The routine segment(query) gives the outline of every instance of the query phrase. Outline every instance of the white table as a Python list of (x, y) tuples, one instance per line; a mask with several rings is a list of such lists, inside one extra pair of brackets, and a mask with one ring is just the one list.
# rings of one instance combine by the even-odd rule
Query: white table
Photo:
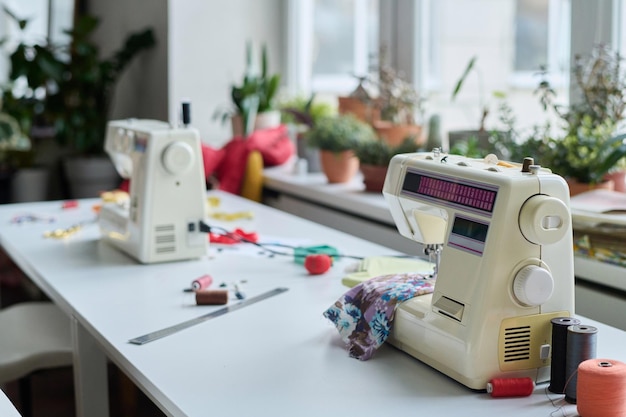
[(13, 404), (2, 390), (0, 390), (0, 416), (5, 417), (20, 417), (19, 413)]
[[(77, 210), (62, 210), (60, 201), (0, 206), (0, 244), (46, 294), (73, 318), (76, 355), (75, 369), (78, 415), (93, 417), (108, 415), (105, 356), (114, 362), (169, 416), (312, 416), (353, 414), (361, 416), (400, 415), (528, 416), (547, 415), (556, 410), (540, 385), (532, 397), (496, 400), (483, 393), (475, 393), (393, 347), (385, 346), (369, 361), (363, 362), (350, 358), (334, 327), (321, 313), (346, 290), (340, 283), (350, 259), (339, 260), (327, 274), (312, 277), (289, 257), (258, 256), (256, 248), (227, 249), (207, 259), (143, 266), (100, 240), (97, 227), (89, 225), (65, 241), (42, 238), (42, 233), (54, 227), (64, 227), (93, 218), (89, 207), (95, 200), (82, 200)], [(261, 238), (309, 244), (330, 243), (346, 254), (365, 256), (389, 254), (391, 250), (298, 218), (224, 193), (213, 193), (221, 198), (223, 211), (253, 210), (255, 219), (236, 223), (239, 227), (260, 232)], [(287, 292), (142, 346), (129, 344), (127, 340), (204, 314), (220, 307), (194, 305), (192, 294), (181, 292), (193, 279), (207, 272), (219, 283), (247, 280), (246, 289), (249, 297), (277, 287), (289, 287)], [(598, 355), (625, 361), (626, 333), (584, 318), (582, 322), (599, 327)], [(58, 217), (56, 224), (34, 223), (10, 224), (12, 216), (24, 213), (50, 214)], [(236, 225), (220, 223), (232, 229)]]

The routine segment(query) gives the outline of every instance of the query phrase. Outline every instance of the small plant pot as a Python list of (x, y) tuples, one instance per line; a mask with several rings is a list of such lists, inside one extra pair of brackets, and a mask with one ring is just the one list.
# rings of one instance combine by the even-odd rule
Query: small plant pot
[(326, 176), (329, 183), (343, 183), (348, 182), (355, 176), (359, 169), (359, 161), (351, 150), (339, 152), (335, 152), (324, 150), (320, 150), (320, 159), (322, 170)]
[(373, 126), (379, 136), (391, 146), (394, 147), (399, 145), (408, 137), (413, 136), (417, 145), (421, 145), (425, 139), (422, 134), (422, 125), (402, 124), (397, 124), (387, 121), (378, 120), (373, 123)]
[(614, 190), (620, 192), (626, 192), (626, 170), (621, 170), (619, 171), (613, 172), (606, 175), (605, 178), (606, 180), (610, 180), (614, 182)]
[(588, 191), (596, 189), (614, 190), (614, 184), (613, 180), (606, 180), (600, 183), (596, 184), (583, 183), (573, 179), (567, 177), (566, 181), (569, 187), (570, 191), (570, 196), (572, 196)]
[(386, 166), (373, 165), (365, 164), (361, 164), (360, 169), (363, 175), (363, 181), (365, 186), (365, 190), (369, 192), (376, 192), (381, 193), (383, 189), (384, 183), (386, 176), (388, 167)]
[(340, 114), (352, 114), (357, 118), (367, 123), (371, 123), (380, 118), (380, 110), (374, 106), (374, 103), (368, 104), (356, 98), (350, 97), (338, 97), (338, 110)]

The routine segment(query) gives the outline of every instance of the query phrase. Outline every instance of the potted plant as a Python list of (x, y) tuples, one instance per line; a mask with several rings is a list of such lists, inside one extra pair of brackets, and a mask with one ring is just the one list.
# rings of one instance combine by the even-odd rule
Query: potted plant
[(552, 150), (549, 160), (549, 165), (553, 171), (565, 177), (570, 184), (570, 191), (575, 194), (577, 190), (600, 186), (612, 188), (611, 182), (605, 180), (608, 174), (622, 166), (626, 160), (626, 156), (624, 152), (623, 135), (618, 134), (618, 128), (624, 119), (626, 84), (626, 74), (622, 71), (623, 60), (618, 53), (613, 53), (605, 45), (597, 45), (588, 57), (576, 56), (572, 71), (575, 82), (575, 96), (579, 98), (567, 107), (555, 104), (554, 99), (556, 95), (548, 82), (542, 78), (538, 88), (541, 103), (546, 111), (553, 110), (562, 120), (563, 136), (551, 141)]
[(379, 136), (389, 143), (392, 147), (400, 145), (408, 137), (412, 137), (415, 142), (422, 143), (425, 139), (422, 135), (422, 125), (416, 121), (416, 115), (423, 113), (422, 104), (422, 99), (412, 85), (408, 82), (392, 67), (384, 62), (384, 49), (381, 48), (381, 62), (378, 73), (377, 85), (379, 94), (375, 102), (380, 111), (380, 118), (372, 123)]
[(308, 145), (320, 149), (320, 163), (329, 183), (338, 183), (347, 182), (354, 177), (359, 168), (359, 160), (355, 157), (354, 150), (360, 141), (373, 140), (376, 136), (374, 130), (366, 123), (349, 114), (343, 115), (339, 115), (321, 118), (305, 135)]
[(387, 141), (379, 139), (363, 141), (358, 143), (354, 149), (354, 152), (360, 163), (360, 169), (362, 173), (366, 191), (377, 192), (382, 192), (383, 187), (389, 163), (394, 155), (404, 153), (410, 153), (418, 151), (418, 146), (412, 137), (406, 137), (403, 142), (396, 146), (390, 145)]
[(614, 166), (621, 160), (626, 157), (626, 145), (624, 141), (626, 134), (614, 135), (614, 127), (612, 122), (608, 120), (601, 124), (594, 125), (591, 116), (585, 116), (580, 121), (580, 125), (575, 132), (568, 132), (563, 138), (553, 139), (552, 150), (548, 158), (548, 166), (556, 173), (564, 177), (568, 181), (571, 196), (592, 188), (614, 189), (614, 182), (605, 178)]
[(246, 138), (255, 130), (279, 126), (281, 114), (275, 107), (276, 95), (280, 81), (280, 74), (268, 74), (268, 62), (266, 45), (262, 45), (261, 62), (261, 70), (260, 75), (256, 72), (252, 62), (252, 48), (249, 41), (246, 47), (246, 67), (242, 83), (231, 87), (232, 108), (225, 109), (218, 109), (214, 114), (214, 119), (221, 118), (223, 123), (230, 119), (232, 126), (233, 136)]
[(337, 114), (337, 109), (331, 106), (329, 103), (321, 101), (315, 99), (315, 93), (308, 98), (302, 96), (294, 97), (290, 99), (281, 101), (278, 106), (282, 114), (281, 122), (293, 127), (296, 137), (297, 153), (298, 157), (307, 160), (307, 172), (320, 172), (321, 168), (319, 158), (319, 150), (308, 145), (305, 133), (316, 125), (317, 121), (324, 117), (328, 117)]
[[(65, 173), (67, 180), (79, 179), (83, 185), (90, 176), (99, 174), (103, 169), (109, 169), (109, 182), (96, 184), (97, 190), (92, 191), (89, 186), (84, 190), (70, 186), (70, 197), (93, 197), (99, 191), (117, 186), (119, 179), (109, 159), (104, 152), (105, 131), (116, 83), (130, 62), (141, 52), (155, 45), (153, 30), (147, 29), (129, 34), (121, 48), (108, 58), (100, 59), (98, 47), (89, 39), (99, 22), (97, 18), (85, 14), (76, 20), (73, 29), (66, 31), (71, 39), (69, 45), (57, 45), (46, 41), (33, 45), (20, 43), (10, 58), (11, 68), (10, 79), (13, 83), (25, 78), (27, 86), (21, 94), (15, 95), (17, 90), (13, 88), (6, 89), (3, 95), (4, 103), (10, 107), (7, 112), (14, 113), (27, 133), (41, 128), (56, 139), (67, 155)], [(23, 30), (28, 21), (19, 19), (10, 13)], [(85, 165), (87, 160), (87, 174), (77, 172), (78, 167)]]
[(380, 110), (376, 100), (372, 98), (365, 85), (370, 83), (371, 81), (369, 76), (358, 76), (358, 86), (347, 96), (338, 96), (338, 109), (340, 114), (350, 114), (367, 123), (371, 124), (375, 121), (380, 119)]
[[(492, 91), (492, 97), (500, 102), (498, 108), (501, 113), (499, 121), (503, 122), (507, 129), (503, 131), (501, 130), (487, 129), (486, 124), (487, 119), (491, 112), (490, 106), (485, 100), (483, 96), (482, 81), (479, 71), (476, 65), (477, 57), (473, 56), (469, 60), (460, 77), (455, 84), (451, 97), (451, 102), (454, 102), (460, 93), (467, 80), (472, 73), (476, 72), (478, 78), (479, 96), (479, 103), (480, 117), (477, 129), (455, 130), (448, 132), (449, 144), (450, 149), (456, 148), (455, 152), (466, 147), (473, 148), (486, 151), (486, 153), (498, 153), (494, 147), (494, 143), (508, 140), (505, 136), (510, 135), (512, 128), (505, 116), (510, 113), (511, 109), (506, 102), (506, 94), (501, 91)], [(505, 158), (507, 155), (498, 155)], [(472, 142), (467, 144), (468, 140)]]

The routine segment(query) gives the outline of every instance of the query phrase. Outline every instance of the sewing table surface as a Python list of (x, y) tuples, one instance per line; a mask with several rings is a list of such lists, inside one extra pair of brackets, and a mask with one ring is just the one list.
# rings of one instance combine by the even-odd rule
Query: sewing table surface
[[(376, 416), (386, 415), (547, 416), (564, 406), (562, 411), (575, 416), (575, 406), (565, 404), (559, 396), (546, 394), (546, 385), (539, 385), (530, 398), (494, 399), (482, 392), (474, 392), (391, 346), (383, 346), (369, 362), (350, 358), (334, 326), (321, 314), (347, 290), (340, 282), (354, 259), (339, 258), (328, 273), (312, 277), (290, 256), (272, 256), (253, 245), (235, 245), (220, 249), (213, 245), (204, 259), (159, 264), (143, 265), (101, 240), (92, 206), (100, 200), (80, 200), (78, 209), (61, 209), (62, 201), (0, 206), (0, 244), (22, 269), (75, 322), (75, 344), (87, 335), (98, 349), (134, 381), (168, 416), (308, 416), (341, 415)], [(330, 244), (346, 255), (368, 256), (393, 254), (391, 250), (277, 210), (222, 192), (209, 192), (221, 201), (216, 210), (253, 213), (253, 218), (228, 222), (207, 217), (208, 223), (232, 229), (238, 227), (259, 233), (260, 241), (302, 245)], [(128, 340), (205, 314), (222, 306), (195, 306), (193, 293), (184, 292), (193, 279), (210, 273), (216, 285), (223, 282), (229, 285), (242, 281), (248, 298), (279, 287), (287, 287), (288, 291), (144, 345), (132, 345)], [(626, 361), (626, 332), (581, 317), (583, 323), (599, 327), (597, 356)], [(87, 372), (76, 380), (78, 415), (99, 416), (106, 414), (84, 399), (104, 393), (88, 391), (100, 375)], [(44, 232), (81, 223), (83, 228), (65, 239), (43, 238)], [(81, 362), (81, 349), (75, 360)]]

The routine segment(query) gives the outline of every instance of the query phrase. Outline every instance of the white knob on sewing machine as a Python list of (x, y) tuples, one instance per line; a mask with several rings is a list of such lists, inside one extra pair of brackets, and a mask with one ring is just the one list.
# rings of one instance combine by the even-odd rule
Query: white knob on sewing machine
[(515, 276), (513, 286), (513, 291), (515, 296), (519, 302), (527, 306), (537, 306), (541, 305), (549, 300), (554, 290), (554, 281), (552, 275), (547, 269), (534, 265), (527, 265), (520, 270)]
[(551, 244), (559, 241), (569, 232), (570, 214), (568, 207), (560, 199), (546, 195), (535, 195), (526, 201), (520, 210), (519, 219), (519, 226), (522, 233), (526, 239), (535, 244)]
[(162, 153), (162, 162), (166, 170), (173, 175), (183, 174), (189, 170), (193, 165), (195, 156), (192, 147), (187, 143), (180, 141), (175, 141), (167, 146)]

